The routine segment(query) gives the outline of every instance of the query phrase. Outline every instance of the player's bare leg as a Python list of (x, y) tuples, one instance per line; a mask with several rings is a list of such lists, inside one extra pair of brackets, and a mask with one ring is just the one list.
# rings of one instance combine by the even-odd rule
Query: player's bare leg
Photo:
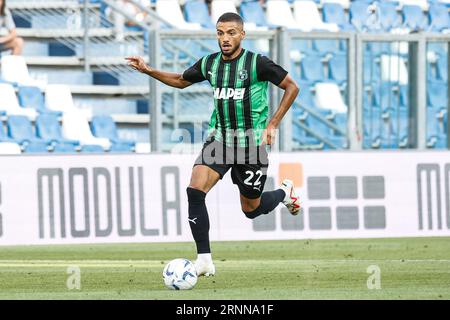
[(193, 167), (190, 184), (187, 189), (187, 193), (189, 205), (189, 223), (197, 248), (198, 257), (194, 264), (198, 275), (203, 275), (207, 276), (215, 274), (215, 267), (212, 261), (209, 239), (209, 219), (205, 201), (206, 195), (217, 182), (220, 178), (220, 176), (217, 172), (205, 165), (197, 165)]

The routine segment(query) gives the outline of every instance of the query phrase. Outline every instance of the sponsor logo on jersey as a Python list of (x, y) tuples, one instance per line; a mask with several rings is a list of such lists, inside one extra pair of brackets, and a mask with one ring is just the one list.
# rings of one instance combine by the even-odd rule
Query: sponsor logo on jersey
[(214, 91), (214, 98), (217, 99), (232, 99), (236, 100), (243, 99), (245, 91), (245, 88), (239, 88), (235, 89), (231, 88), (216, 88)]

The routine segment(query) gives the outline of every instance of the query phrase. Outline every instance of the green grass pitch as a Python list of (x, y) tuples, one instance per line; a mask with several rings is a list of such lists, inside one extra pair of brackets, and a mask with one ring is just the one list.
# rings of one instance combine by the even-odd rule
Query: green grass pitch
[[(450, 238), (433, 238), (322, 240), (257, 241), (241, 242), (213, 242), (212, 246), (216, 269), (216, 277), (201, 277), (193, 291), (174, 291), (166, 289), (162, 280), (162, 269), (170, 259), (182, 257), (194, 260), (195, 247), (193, 243), (167, 243), (88, 245), (22, 246), (0, 247), (0, 299), (240, 299), (450, 299)], [(366, 269), (374, 264), (380, 268), (381, 289), (368, 290), (367, 281), (370, 276)], [(72, 275), (67, 273), (69, 265), (80, 267), (81, 289), (67, 289), (67, 279)]]

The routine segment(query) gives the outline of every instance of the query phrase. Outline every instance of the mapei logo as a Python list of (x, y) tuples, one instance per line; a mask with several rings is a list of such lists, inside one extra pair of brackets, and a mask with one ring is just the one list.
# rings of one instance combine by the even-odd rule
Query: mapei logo
[(418, 229), (422, 230), (426, 229), (431, 230), (442, 230), (444, 222), (443, 212), (445, 209), (446, 227), (450, 230), (450, 163), (447, 163), (441, 167), (441, 165), (437, 163), (419, 163), (416, 170), (417, 174), (417, 188), (418, 210)]
[(231, 99), (238, 100), (243, 99), (245, 91), (245, 88), (239, 88), (235, 89), (231, 88), (216, 88), (214, 91), (214, 99)]
[[(292, 217), (285, 208), (281, 208), (281, 230), (329, 230), (363, 230), (386, 229), (386, 208), (384, 204), (385, 194), (385, 176), (363, 176), (339, 175), (333, 176), (325, 175), (304, 177), (302, 163), (280, 163), (279, 168), (279, 180), (289, 177), (297, 187), (306, 187), (300, 196), (306, 209), (303, 215)], [(277, 229), (275, 215), (267, 215), (262, 219), (254, 219), (253, 226), (254, 231), (268, 231)], [(274, 185), (273, 179), (268, 178), (266, 184), (267, 191)]]

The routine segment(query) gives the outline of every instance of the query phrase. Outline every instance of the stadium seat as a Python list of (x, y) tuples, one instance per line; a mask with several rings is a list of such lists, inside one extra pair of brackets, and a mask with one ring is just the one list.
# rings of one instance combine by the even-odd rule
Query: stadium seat
[(397, 82), (401, 85), (408, 84), (408, 71), (406, 66), (406, 62), (404, 58), (394, 55), (381, 55), (381, 78), (383, 82)]
[(82, 112), (88, 119), (91, 115), (90, 110), (79, 109), (75, 107), (73, 100), (71, 91), (69, 85), (57, 84), (50, 84), (46, 86), (45, 95), (45, 102), (48, 109), (65, 113), (66, 112)]
[(20, 144), (28, 144), (32, 142), (36, 142), (40, 143), (49, 144), (50, 141), (36, 137), (33, 131), (32, 123), (26, 116), (16, 115), (11, 115), (7, 120), (7, 126), (8, 136), (16, 142)]
[(319, 53), (320, 55), (331, 54), (339, 54), (343, 53), (341, 52), (339, 40), (329, 39), (316, 39), (314, 40), (313, 41), (313, 49)]
[[(347, 139), (341, 135), (335, 135), (333, 129), (326, 123), (322, 119), (330, 120), (329, 117), (330, 113), (329, 110), (319, 108), (314, 110), (316, 114), (320, 116), (320, 119), (314, 115), (309, 114), (306, 119), (305, 124), (322, 139), (318, 140), (324, 142), (323, 149), (335, 149), (335, 147), (339, 149), (346, 148), (347, 143), (346, 141)], [(336, 146), (334, 147), (329, 144), (325, 142), (327, 140), (334, 145)]]
[(340, 85), (347, 81), (347, 56), (343, 55), (336, 55), (330, 59), (328, 64), (329, 66), (329, 79), (333, 80), (334, 81)]
[(402, 24), (401, 16), (397, 12), (396, 6), (393, 2), (385, 1), (377, 1), (379, 19), (380, 25), (383, 31), (387, 32), (391, 32), (393, 30), (400, 28)]
[(339, 4), (342, 8), (347, 9), (349, 8), (351, 1), (352, 0), (318, 0), (313, 2), (315, 2), (318, 4), (322, 4), (323, 7), (323, 5), (332, 4)]
[(185, 16), (187, 21), (191, 23), (199, 23), (204, 28), (211, 29), (215, 29), (215, 24), (213, 24), (210, 16), (208, 11), (208, 7), (204, 0), (192, 0), (186, 2), (184, 8)]
[(19, 144), (12, 142), (0, 142), (0, 155), (17, 154), (21, 154), (21, 148), (19, 145)]
[(119, 144), (128, 145), (129, 148), (134, 148), (135, 142), (128, 140), (120, 139), (118, 136), (116, 125), (112, 117), (105, 115), (100, 116), (94, 116), (91, 121), (91, 129), (94, 136), (96, 137), (109, 139), (113, 144)]
[(441, 57), (443, 58), (438, 59), (437, 64), (437, 77), (438, 79), (443, 81), (446, 82), (448, 81), (448, 65), (447, 58), (445, 57)]
[(324, 73), (323, 66), (321, 60), (319, 56), (307, 56), (300, 61), (301, 76), (303, 80), (306, 80), (310, 82), (315, 82), (324, 81)]
[(133, 152), (133, 148), (129, 145), (131, 144), (123, 143), (114, 143), (111, 145), (111, 149), (110, 147), (109, 152), (114, 153), (128, 153)]
[(68, 139), (73, 140), (79, 140), (81, 145), (89, 144), (100, 145), (106, 150), (110, 148), (111, 143), (108, 139), (104, 138), (100, 138), (94, 137), (89, 126), (88, 120), (82, 113), (76, 112), (65, 112), (62, 117), (62, 126), (63, 136)]
[(416, 5), (404, 5), (402, 9), (403, 21), (403, 27), (409, 30), (414, 32), (423, 31), (427, 30), (428, 28), (427, 16), (425, 16), (420, 6)]
[(86, 144), (81, 147), (80, 152), (85, 153), (103, 153), (104, 151), (103, 147), (100, 145), (90, 144)]
[(323, 22), (320, 14), (316, 4), (312, 1), (308, 1), (298, 0), (293, 3), (294, 9), (294, 18), (300, 30), (307, 32), (316, 30), (317, 31), (328, 31), (335, 32), (339, 31), (337, 24), (333, 23), (327, 23)]
[(59, 144), (63, 143), (73, 145), (71, 146), (79, 145), (79, 141), (67, 139), (63, 137), (60, 124), (57, 116), (53, 114), (42, 114), (37, 117), (35, 125), (36, 129), (36, 136), (42, 139), (49, 141), (53, 144)]
[(446, 110), (448, 107), (448, 87), (447, 83), (433, 82), (429, 82), (427, 85), (427, 103), (428, 107), (434, 108), (436, 110)]
[(394, 91), (391, 83), (383, 83), (372, 86), (372, 106), (376, 108), (380, 109), (383, 114), (387, 113), (393, 110), (397, 110), (400, 105), (400, 97)]
[(381, 69), (379, 63), (374, 60), (370, 55), (365, 55), (364, 58), (363, 66), (364, 70), (363, 72), (364, 84), (368, 84), (377, 83), (381, 81)]
[(299, 25), (294, 18), (290, 5), (287, 1), (283, 0), (267, 0), (266, 5), (266, 14), (268, 23), (274, 25), (284, 27), (288, 29), (299, 29)]
[[(395, 0), (399, 2), (399, 5), (403, 7), (407, 5), (414, 5), (418, 6), (421, 10), (428, 10), (429, 7), (428, 0)], [(431, 0), (430, 1), (431, 3)]]
[(391, 50), (391, 47), (389, 42), (368, 42), (365, 47), (366, 51), (366, 53), (372, 55), (372, 59), (374, 57), (378, 57), (383, 54), (390, 54)]
[(315, 85), (316, 99), (318, 107), (336, 112), (347, 112), (348, 108), (343, 99), (340, 91), (338, 86), (334, 83), (326, 82), (321, 83), (316, 83)]
[(42, 89), (46, 86), (46, 82), (44, 81), (33, 79), (29, 74), (27, 65), (24, 57), (17, 55), (8, 55), (6, 56), (2, 56), (1, 61), (1, 75), (4, 80), (18, 85), (27, 85), (36, 86)]
[(363, 111), (363, 148), (379, 148), (381, 144), (381, 134), (383, 123), (382, 115), (379, 109), (372, 108), (372, 109)]
[(444, 4), (434, 2), (430, 4), (429, 10), (428, 12), (430, 24), (430, 30), (434, 32), (443, 32), (447, 33), (450, 29), (450, 19), (447, 8)]
[(40, 142), (31, 142), (24, 145), (23, 152), (26, 153), (46, 153), (49, 151), (48, 146), (47, 144)]
[(59, 111), (53, 111), (48, 109), (45, 105), (45, 100), (44, 96), (42, 92), (38, 87), (32, 86), (19, 86), (18, 91), (18, 96), (20, 105), (27, 108), (31, 108), (35, 109), (40, 113), (51, 113), (59, 116), (63, 114)]
[(179, 0), (157, 0), (156, 3), (156, 10), (157, 14), (177, 28), (179, 29), (192, 30), (198, 30), (202, 27), (200, 23), (196, 23), (188, 22), (185, 20), (179, 4)]
[(53, 153), (76, 153), (76, 147), (72, 144), (59, 143), (53, 146)]
[(367, 2), (359, 1), (354, 1), (350, 4), (349, 13), (350, 21), (355, 27), (358, 31), (363, 32), (370, 31), (372, 27), (369, 24), (370, 21), (372, 21), (371, 14), (369, 10), (369, 5)]
[(22, 115), (27, 116), (30, 120), (34, 120), (37, 115), (37, 110), (30, 108), (22, 108), (19, 104), (17, 96), (16, 96), (14, 87), (10, 84), (4, 83), (0, 83), (0, 110), (4, 111), (7, 115)]
[(11, 142), (11, 143), (15, 142), (15, 140), (10, 138), (5, 132), (3, 126), (3, 122), (0, 122), (0, 142)]
[(348, 22), (345, 16), (344, 8), (338, 3), (324, 3), (322, 7), (323, 20), (327, 23), (333, 23), (338, 25), (339, 29), (343, 31), (354, 31), (356, 30), (354, 26)]
[(215, 25), (220, 16), (225, 13), (228, 12), (238, 13), (237, 9), (236, 8), (234, 0), (213, 0), (211, 3), (211, 15), (212, 23)]
[(407, 146), (408, 142), (408, 138), (409, 132), (408, 134), (409, 122), (409, 110), (403, 107), (399, 107), (401, 108), (391, 110), (389, 113), (389, 122), (391, 130), (391, 135), (394, 141), (394, 145), (397, 147), (403, 148)]
[(259, 27), (275, 27), (268, 24), (266, 16), (262, 7), (259, 1), (247, 1), (241, 3), (240, 8), (240, 13), (243, 19), (246, 23), (250, 23), (254, 24)]

